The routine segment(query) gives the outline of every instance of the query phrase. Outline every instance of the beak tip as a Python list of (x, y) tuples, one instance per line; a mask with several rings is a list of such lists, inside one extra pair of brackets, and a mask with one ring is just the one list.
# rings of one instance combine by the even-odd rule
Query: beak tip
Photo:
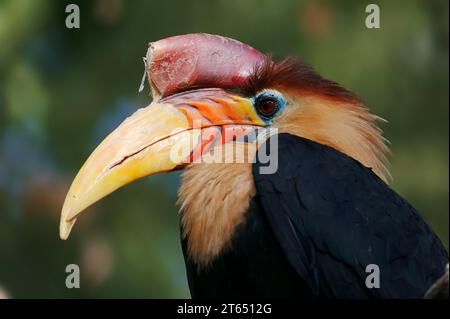
[(67, 240), (72, 229), (76, 221), (76, 219), (71, 220), (69, 221), (61, 219), (60, 223), (59, 232), (60, 239), (65, 240)]

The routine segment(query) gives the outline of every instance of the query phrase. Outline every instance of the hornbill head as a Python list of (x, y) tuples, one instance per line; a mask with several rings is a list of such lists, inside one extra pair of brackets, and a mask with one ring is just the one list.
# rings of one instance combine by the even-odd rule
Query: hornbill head
[(190, 34), (173, 37), (150, 43), (147, 55), (147, 73), (153, 96), (153, 102), (130, 116), (98, 146), (83, 165), (72, 184), (65, 200), (61, 215), (60, 238), (66, 239), (80, 213), (97, 201), (121, 187), (137, 179), (154, 174), (184, 168), (188, 170), (195, 165), (195, 161), (219, 147), (239, 143), (254, 153), (260, 142), (270, 134), (260, 134), (255, 138), (249, 138), (254, 132), (272, 128), (309, 139), (332, 147), (359, 161), (385, 180), (389, 176), (384, 163), (388, 149), (376, 123), (379, 118), (368, 111), (356, 96), (336, 83), (323, 78), (298, 59), (292, 58), (276, 61), (249, 46), (232, 39), (210, 34)]

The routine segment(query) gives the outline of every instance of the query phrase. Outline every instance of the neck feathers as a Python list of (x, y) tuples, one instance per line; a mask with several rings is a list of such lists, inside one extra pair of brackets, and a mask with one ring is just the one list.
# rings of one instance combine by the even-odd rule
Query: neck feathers
[(275, 125), (280, 129), (278, 131), (300, 136), (331, 147), (357, 160), (364, 165), (370, 168), (382, 179), (387, 183), (391, 177), (387, 168), (387, 157), (390, 153), (381, 131), (375, 123), (382, 119), (372, 113), (360, 103), (330, 99), (315, 95), (306, 95), (299, 99), (294, 99), (291, 103), (291, 107), (278, 118)]
[[(236, 143), (233, 151), (225, 152), (225, 156), (232, 154), (237, 160), (233, 163), (214, 163), (206, 158), (206, 163), (190, 164), (183, 174), (182, 183), (179, 192), (179, 200), (183, 233), (183, 238), (187, 240), (188, 256), (196, 263), (199, 268), (206, 266), (219, 254), (228, 248), (236, 227), (245, 220), (245, 213), (249, 206), (251, 198), (256, 194), (251, 167), (251, 161), (245, 160), (249, 156), (254, 156), (256, 149), (252, 144), (242, 144)], [(220, 155), (220, 150), (214, 153)], [(231, 147), (229, 144), (222, 147)]]

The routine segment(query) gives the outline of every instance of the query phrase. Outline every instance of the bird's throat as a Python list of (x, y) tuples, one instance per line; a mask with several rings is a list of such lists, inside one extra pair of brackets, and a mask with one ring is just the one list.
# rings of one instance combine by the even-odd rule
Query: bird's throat
[[(217, 256), (225, 250), (230, 242), (237, 226), (245, 220), (245, 215), (251, 199), (255, 194), (254, 180), (252, 174), (252, 164), (248, 161), (241, 163), (203, 163), (191, 164), (183, 174), (183, 181), (179, 191), (179, 202), (181, 206), (181, 218), (183, 233), (183, 237), (187, 240), (188, 256), (200, 267), (207, 265)], [(249, 145), (245, 145), (240, 152), (247, 152)]]

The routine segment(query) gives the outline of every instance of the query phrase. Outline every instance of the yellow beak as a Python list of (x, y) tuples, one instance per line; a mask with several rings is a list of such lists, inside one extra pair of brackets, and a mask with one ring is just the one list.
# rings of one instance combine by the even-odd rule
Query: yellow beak
[[(153, 103), (147, 107), (139, 110), (129, 117), (100, 144), (89, 157), (76, 176), (67, 194), (62, 210), (60, 224), (60, 235), (61, 239), (67, 239), (74, 224), (80, 213), (97, 201), (121, 187), (137, 179), (154, 174), (173, 170), (184, 165), (197, 145), (202, 145), (202, 128), (229, 125), (263, 126), (264, 122), (256, 114), (249, 100), (237, 96), (229, 95), (219, 90), (199, 90), (197, 94), (190, 93), (183, 96), (177, 96), (170, 100)], [(200, 120), (200, 125), (196, 125), (195, 120)]]

